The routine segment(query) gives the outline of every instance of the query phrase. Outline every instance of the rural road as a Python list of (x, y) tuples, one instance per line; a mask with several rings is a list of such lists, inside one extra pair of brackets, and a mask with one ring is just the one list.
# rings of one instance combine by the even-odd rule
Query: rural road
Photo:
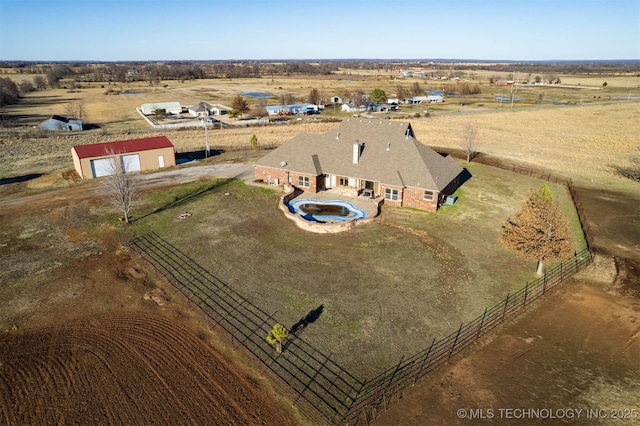
[[(192, 165), (161, 172), (141, 174), (141, 185), (144, 190), (193, 182), (203, 177), (210, 178), (234, 178), (249, 181), (254, 179), (254, 165), (245, 163), (224, 163), (211, 165)], [(0, 197), (0, 215), (22, 208), (49, 208), (72, 204), (101, 195), (102, 187), (100, 178), (76, 184), (72, 184), (68, 187), (58, 188), (32, 195)], [(17, 183), (9, 185), (21, 185)]]

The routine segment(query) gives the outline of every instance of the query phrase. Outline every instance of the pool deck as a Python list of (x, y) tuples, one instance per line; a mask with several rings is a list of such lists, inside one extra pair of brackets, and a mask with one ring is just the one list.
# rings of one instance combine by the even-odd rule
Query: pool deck
[(367, 217), (372, 218), (378, 215), (378, 206), (380, 198), (373, 200), (361, 197), (354, 197), (344, 194), (343, 191), (337, 188), (327, 190), (318, 192), (319, 193), (304, 192), (293, 199), (314, 199), (322, 201), (331, 200), (341, 200), (349, 202), (367, 213)]

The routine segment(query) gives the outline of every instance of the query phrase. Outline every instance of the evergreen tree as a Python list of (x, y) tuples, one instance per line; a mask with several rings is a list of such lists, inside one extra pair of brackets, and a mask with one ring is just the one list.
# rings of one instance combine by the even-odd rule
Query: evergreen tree
[(386, 102), (387, 98), (387, 97), (386, 93), (381, 89), (377, 88), (371, 91), (370, 96), (370, 100), (374, 102)]

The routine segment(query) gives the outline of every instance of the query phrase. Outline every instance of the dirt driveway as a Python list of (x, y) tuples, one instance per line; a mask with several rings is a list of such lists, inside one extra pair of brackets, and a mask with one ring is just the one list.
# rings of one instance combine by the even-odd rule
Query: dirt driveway
[[(89, 180), (79, 185), (72, 185), (65, 188), (59, 188), (53, 192), (49, 191), (22, 197), (7, 198), (6, 196), (31, 188), (37, 188), (41, 185), (46, 187), (52, 176), (45, 176), (29, 181), (10, 185), (0, 186), (0, 198), (5, 198), (0, 205), (0, 210), (19, 208), (26, 205), (30, 208), (38, 204), (50, 207), (57, 207), (72, 204), (77, 200), (83, 200), (90, 196), (99, 197), (102, 189), (100, 179)], [(254, 168), (251, 164), (239, 163), (219, 163), (221, 164), (185, 166), (166, 171), (151, 173), (140, 174), (143, 189), (152, 189), (160, 187), (176, 185), (197, 181), (202, 178), (234, 178), (244, 180), (248, 182), (254, 179)], [(39, 180), (43, 181), (40, 185)]]

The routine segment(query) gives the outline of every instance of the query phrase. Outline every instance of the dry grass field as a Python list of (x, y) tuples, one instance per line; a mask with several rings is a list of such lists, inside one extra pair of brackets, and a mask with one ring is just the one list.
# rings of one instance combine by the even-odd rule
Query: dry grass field
[[(60, 173), (73, 167), (69, 150), (72, 145), (155, 135), (134, 110), (140, 103), (177, 100), (186, 105), (202, 100), (224, 104), (241, 91), (289, 92), (302, 98), (313, 86), (331, 94), (341, 88), (369, 90), (378, 86), (391, 95), (398, 84), (411, 85), (411, 80), (395, 81), (386, 73), (345, 71), (342, 75), (323, 78), (277, 78), (167, 82), (153, 88), (144, 83), (117, 86), (140, 94), (105, 96), (102, 86), (82, 87), (72, 94), (63, 89), (37, 92), (0, 111), (7, 126), (0, 128), (0, 178), (40, 173), (46, 175), (21, 184), (0, 185), (0, 199), (25, 202), (23, 207), (0, 203), (0, 259), (5, 266), (0, 277), (2, 331), (28, 338), (44, 326), (104, 314), (141, 312), (186, 324), (202, 320), (178, 302), (168, 286), (156, 281), (127, 255), (121, 255), (114, 219), (110, 225), (100, 198), (87, 199), (78, 190), (92, 184), (71, 185), (78, 198), (66, 197), (66, 190), (45, 192), (47, 187), (63, 184)], [(564, 84), (582, 87), (527, 87), (527, 103), (501, 106), (491, 97), (503, 90), (483, 83), (482, 97), (462, 106), (456, 102), (428, 106), (430, 117), (424, 117), (424, 106), (405, 109), (398, 114), (348, 119), (409, 119), (419, 140), (428, 145), (460, 149), (464, 124), (472, 122), (478, 127), (477, 148), (482, 154), (539, 168), (573, 179), (580, 187), (596, 189), (586, 217), (598, 235), (614, 235), (612, 247), (628, 246), (628, 252), (637, 254), (637, 212), (632, 211), (638, 192), (640, 102), (616, 98), (638, 89), (638, 76), (607, 77), (608, 86), (602, 87), (602, 77), (561, 76)], [(429, 393), (442, 399), (411, 401), (412, 407), (428, 407), (413, 417), (425, 424), (439, 408), (443, 425), (456, 417), (450, 410), (455, 395), (487, 395), (488, 401), (465, 401), (467, 407), (497, 406), (510, 401), (506, 393), (529, 399), (532, 404), (573, 403), (575, 394), (603, 381), (611, 382), (612, 394), (625, 396), (639, 388), (619, 379), (637, 371), (638, 335), (637, 324), (637, 265), (602, 256), (598, 259), (609, 266), (588, 273), (629, 274), (626, 298), (618, 297), (618, 289), (607, 288), (614, 279), (596, 283), (613, 303), (579, 303), (591, 289), (568, 283), (559, 301), (533, 310), (512, 340), (476, 349), (480, 360), (470, 359), (422, 383)], [(325, 263), (307, 265), (309, 277), (298, 277), (314, 290), (318, 276), (328, 283), (312, 297), (302, 295), (291, 282), (270, 294), (253, 293), (269, 306), (285, 301), (278, 315), (291, 323), (322, 303), (326, 304), (322, 321), (365, 335), (358, 345), (373, 358), (372, 343), (377, 337), (375, 297), (361, 303), (355, 298), (337, 309), (328, 303), (336, 286), (354, 284), (345, 279), (357, 265), (325, 275), (323, 266), (335, 264), (330, 237), (317, 238), (317, 247), (304, 246), (309, 239), (279, 215), (259, 214), (274, 206), (278, 195), (235, 184), (187, 205), (195, 214), (190, 222), (177, 224), (173, 210), (155, 214), (131, 228), (132, 232), (161, 223), (179, 247), (188, 247), (197, 262), (213, 264), (230, 284), (249, 283), (259, 290), (264, 278), (281, 283), (277, 273), (287, 276), (291, 260), (305, 261), (309, 252)], [(443, 284), (455, 283), (453, 271), (482, 275), (487, 283), (494, 273), (502, 279), (511, 274), (509, 288), (493, 287), (494, 295), (470, 293), (465, 305), (471, 316), (501, 293), (522, 286), (530, 268), (522, 261), (519, 269), (497, 272), (500, 267), (477, 265), (488, 258), (484, 240), (496, 235), (499, 225), (531, 185), (530, 177), (495, 177), (489, 185), (482, 184), (483, 164), (468, 165), (475, 178), (462, 188), (468, 201), (484, 204), (473, 214), (487, 217), (485, 235), (470, 237), (458, 228), (458, 238), (451, 238), (445, 227), (431, 235), (454, 253), (484, 255), (469, 264), (447, 263), (454, 257), (432, 260), (439, 252), (411, 235), (401, 236), (381, 223), (371, 224), (372, 236), (363, 231), (335, 238), (393, 279), (397, 274), (384, 265), (388, 257), (421, 253), (441, 267), (438, 271), (417, 271), (428, 279)], [(305, 119), (267, 126), (209, 131), (210, 145), (238, 149), (247, 147), (253, 133), (263, 145), (279, 145), (301, 132), (323, 132), (338, 124)], [(40, 119), (54, 113), (64, 114), (66, 103), (82, 100), (88, 122), (100, 125), (99, 130), (52, 136), (30, 128)], [(384, 212), (382, 220), (422, 230), (447, 217), (464, 232), (463, 195), (454, 209), (427, 218), (403, 208)], [(305, 331), (305, 337), (320, 345), (327, 342), (337, 345), (336, 356), (358, 363), (349, 343), (340, 342), (317, 324)], [(203, 130), (182, 130), (165, 133), (179, 150), (201, 149), (205, 143)], [(412, 298), (391, 313), (389, 324), (410, 330), (419, 326), (395, 315), (411, 302), (421, 318), (428, 309), (415, 304), (422, 301), (397, 291), (399, 297)], [(56, 338), (39, 347), (45, 363), (58, 364)], [(219, 348), (219, 340), (202, 326), (193, 333), (208, 347)], [(627, 209), (612, 207), (603, 195), (602, 189), (626, 193), (619, 200)], [(379, 369), (398, 361), (393, 347), (374, 362)], [(626, 359), (622, 364), (601, 356), (619, 345)], [(205, 237), (192, 244), (178, 226), (188, 226)], [(360, 307), (363, 321), (348, 324), (351, 305)], [(43, 191), (37, 203), (22, 198), (24, 189)], [(251, 371), (242, 374), (252, 387), (263, 378)], [(590, 330), (593, 323), (601, 325), (594, 336), (576, 335), (575, 330)], [(185, 186), (157, 192), (161, 198), (189, 189)], [(260, 268), (270, 261), (274, 277), (260, 275)], [(163, 306), (149, 300), (151, 292), (160, 290)], [(247, 161), (262, 154), (261, 150), (237, 156)], [(412, 351), (423, 345), (415, 338), (404, 351)], [(544, 99), (557, 98), (558, 102), (535, 104), (541, 92)], [(257, 238), (268, 247), (254, 254)], [(239, 214), (246, 203), (257, 211)], [(205, 161), (227, 161), (226, 153)], [(432, 89), (457, 83), (428, 83)], [(159, 413), (151, 413), (143, 419), (153, 423)], [(591, 396), (587, 402), (595, 407), (601, 399)], [(365, 287), (369, 279), (360, 277), (355, 284)], [(65, 337), (63, 328), (57, 328), (52, 335)], [(35, 421), (45, 418), (25, 410)], [(497, 191), (488, 198), (485, 185)], [(499, 216), (487, 209), (500, 206)], [(266, 418), (259, 409), (255, 422)], [(350, 365), (364, 374), (367, 367)], [(367, 249), (370, 243), (378, 244), (377, 251)], [(510, 205), (496, 201), (509, 196)], [(439, 282), (428, 275), (440, 272)], [(63, 415), (73, 410), (59, 407)], [(591, 284), (591, 277), (578, 278)], [(607, 313), (604, 319), (592, 313)], [(204, 404), (216, 402), (213, 395)], [(334, 115), (328, 110), (319, 117)], [(167, 363), (168, 372), (177, 366)], [(599, 369), (603, 362), (612, 367)]]
[(560, 174), (583, 186), (632, 191), (637, 190), (637, 183), (621, 175), (621, 169), (637, 169), (640, 158), (640, 103), (632, 102), (621, 104), (562, 107), (528, 110), (519, 110), (502, 113), (451, 114), (411, 120), (419, 140), (429, 145), (449, 147), (461, 147), (465, 123), (474, 123), (478, 129), (477, 151)]
[[(399, 113), (372, 114), (359, 119), (391, 119), (410, 120), (419, 139), (429, 146), (460, 148), (464, 124), (471, 122), (478, 128), (477, 151), (562, 174), (585, 186), (632, 191), (636, 183), (622, 175), (635, 170), (640, 159), (638, 136), (640, 132), (640, 101), (623, 97), (640, 95), (640, 77), (631, 75), (607, 76), (560, 75), (564, 87), (537, 86), (521, 88), (514, 96), (527, 98), (527, 102), (501, 105), (493, 97), (508, 89), (487, 84), (490, 77), (508, 77), (507, 73), (494, 73), (490, 71), (464, 72), (473, 84), (480, 83), (483, 93), (461, 105), (456, 98), (447, 98), (445, 104), (412, 106), (402, 105)], [(200, 101), (229, 104), (234, 96), (247, 91), (265, 92), (274, 95), (268, 102), (276, 105), (280, 94), (289, 93), (301, 102), (315, 87), (328, 97), (346, 90), (371, 90), (377, 87), (394, 96), (398, 86), (409, 87), (417, 81), (425, 89), (454, 90), (460, 82), (419, 79), (395, 80), (397, 73), (383, 71), (343, 70), (342, 74), (314, 77), (288, 77), (200, 80), (182, 82), (168, 81), (152, 87), (146, 82), (116, 84), (84, 83), (73, 94), (64, 89), (50, 89), (31, 93), (15, 105), (2, 107), (5, 127), (0, 128), (0, 178), (29, 174), (58, 172), (72, 168), (70, 149), (72, 145), (141, 137), (156, 134), (135, 111), (143, 102), (177, 101), (187, 106)], [(209, 132), (210, 146), (236, 149), (247, 147), (254, 133), (262, 146), (276, 146), (303, 132), (321, 133), (336, 125), (306, 117), (286, 124), (248, 128), (240, 127)], [(32, 128), (38, 121), (52, 114), (64, 114), (68, 103), (82, 102), (86, 122), (98, 125), (99, 129), (79, 133), (51, 136)], [(202, 149), (205, 144), (204, 130), (198, 129), (164, 132), (179, 150)], [(351, 114), (335, 113), (329, 105), (319, 117), (352, 118)], [(17, 81), (34, 77), (27, 74), (6, 74)], [(135, 94), (104, 95), (109, 88)], [(540, 97), (545, 100), (557, 99), (557, 103), (538, 103)], [(256, 101), (247, 97), (249, 104)]]

